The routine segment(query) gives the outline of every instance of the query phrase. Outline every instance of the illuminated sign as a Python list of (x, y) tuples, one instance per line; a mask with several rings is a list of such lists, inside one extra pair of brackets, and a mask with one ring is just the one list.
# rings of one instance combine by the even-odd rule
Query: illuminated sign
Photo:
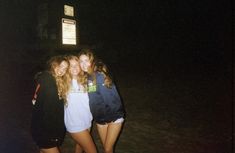
[(64, 14), (68, 16), (72, 16), (73, 18), (74, 14), (74, 7), (73, 6), (65, 5), (64, 6)]
[(76, 45), (76, 21), (74, 20), (62, 18), (62, 44), (75, 45)]

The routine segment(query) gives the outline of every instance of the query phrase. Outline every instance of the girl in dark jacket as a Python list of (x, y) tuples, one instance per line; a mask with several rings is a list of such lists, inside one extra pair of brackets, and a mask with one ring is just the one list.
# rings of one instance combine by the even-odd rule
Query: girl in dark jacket
[(81, 69), (85, 72), (87, 72), (87, 78), (89, 102), (90, 108), (93, 118), (96, 123), (98, 132), (102, 142), (104, 149), (105, 153), (113, 153), (114, 145), (116, 141), (121, 130), (124, 119), (124, 109), (118, 92), (115, 85), (112, 81), (108, 73), (107, 68), (103, 63), (96, 60), (92, 51), (88, 49), (85, 49), (80, 52), (79, 56)]
[(40, 149), (40, 153), (59, 153), (59, 147), (62, 143), (65, 135), (64, 114), (64, 100), (66, 96), (66, 93), (64, 93), (66, 86), (66, 84), (63, 77), (66, 72), (68, 68), (68, 63), (65, 57), (61, 56), (55, 56), (49, 60), (49, 65), (50, 69), (41, 73), (37, 75), (36, 84), (36, 90), (32, 100), (33, 104), (32, 114), (31, 129), (32, 136), (34, 140)]

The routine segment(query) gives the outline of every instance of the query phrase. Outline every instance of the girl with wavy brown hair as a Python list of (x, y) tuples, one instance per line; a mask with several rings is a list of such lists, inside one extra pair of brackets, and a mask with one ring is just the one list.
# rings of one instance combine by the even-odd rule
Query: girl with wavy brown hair
[(80, 65), (82, 70), (87, 73), (87, 86), (89, 98), (89, 103), (91, 112), (96, 123), (98, 132), (102, 142), (105, 153), (114, 153), (114, 146), (120, 133), (124, 120), (124, 108), (119, 94), (113, 81), (112, 80), (107, 68), (105, 64), (101, 61), (96, 59), (94, 55), (92, 50), (88, 49), (83, 49), (79, 54)]

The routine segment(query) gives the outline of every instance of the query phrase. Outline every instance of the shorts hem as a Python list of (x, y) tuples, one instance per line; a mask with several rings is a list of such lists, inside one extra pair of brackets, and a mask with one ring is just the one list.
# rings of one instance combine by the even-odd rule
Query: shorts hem
[(85, 128), (79, 129), (67, 130), (67, 132), (72, 133), (76, 133), (84, 131), (92, 127), (90, 126)]

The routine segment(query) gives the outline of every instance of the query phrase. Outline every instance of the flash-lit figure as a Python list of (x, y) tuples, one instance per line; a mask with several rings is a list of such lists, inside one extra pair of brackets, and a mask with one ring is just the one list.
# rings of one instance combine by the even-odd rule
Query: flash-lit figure
[(106, 67), (103, 63), (96, 60), (92, 51), (88, 49), (83, 49), (79, 54), (80, 65), (82, 70), (87, 73), (87, 81), (89, 100), (90, 109), (93, 116), (93, 118), (96, 123), (98, 132), (102, 142), (105, 153), (114, 153), (114, 146), (120, 133), (124, 120), (124, 109), (122, 104), (121, 99), (115, 85), (111, 79)]
[(92, 119), (92, 115), (90, 111), (88, 94), (86, 89), (86, 85), (84, 73), (81, 69), (79, 64), (79, 60), (78, 57), (71, 55), (72, 56), (68, 56), (68, 59), (70, 64), (69, 68), (69, 72), (65, 75), (68, 76), (68, 80), (67, 84), (69, 85), (66, 105), (64, 106), (65, 110), (65, 116), (64, 118), (67, 131), (69, 132), (72, 137), (76, 142), (76, 146), (75, 153), (82, 153), (83, 149), (86, 153), (97, 153), (95, 145), (91, 136), (90, 131)]
[(54, 56), (48, 61), (49, 66), (49, 70), (43, 72), (37, 75), (36, 82), (36, 90), (34, 94), (32, 102), (33, 102), (32, 114), (31, 129), (33, 139), (36, 143), (40, 149), (40, 153), (59, 153), (59, 147), (63, 142), (66, 130), (65, 131), (64, 116), (64, 104), (66, 96), (65, 89), (67, 88), (66, 85), (64, 75), (66, 73), (69, 64), (66, 58), (62, 56)]

